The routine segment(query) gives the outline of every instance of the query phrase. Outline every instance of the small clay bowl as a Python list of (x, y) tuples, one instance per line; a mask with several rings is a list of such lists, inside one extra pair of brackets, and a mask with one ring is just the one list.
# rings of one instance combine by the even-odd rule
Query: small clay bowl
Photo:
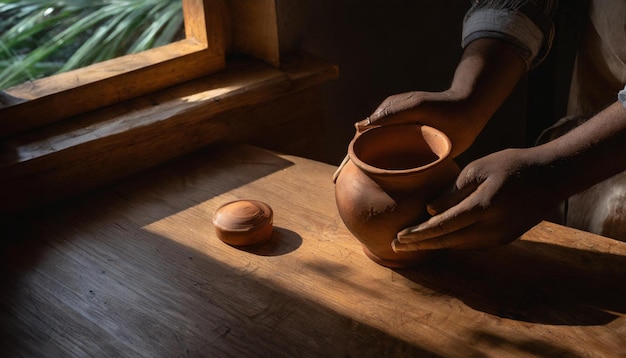
[(255, 200), (237, 200), (223, 205), (217, 209), (213, 218), (213, 222), (218, 238), (224, 242), (233, 246), (248, 246), (260, 244), (270, 239), (273, 231), (273, 212), (270, 206), (262, 202)]

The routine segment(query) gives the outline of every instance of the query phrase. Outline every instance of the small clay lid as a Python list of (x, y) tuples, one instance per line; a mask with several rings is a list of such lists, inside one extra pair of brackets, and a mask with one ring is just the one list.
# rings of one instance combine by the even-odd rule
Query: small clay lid
[(259, 244), (270, 239), (273, 231), (273, 212), (270, 206), (260, 201), (254, 200), (239, 200), (227, 203), (218, 208), (213, 218), (213, 222), (218, 238), (229, 245), (238, 246), (247, 246)]

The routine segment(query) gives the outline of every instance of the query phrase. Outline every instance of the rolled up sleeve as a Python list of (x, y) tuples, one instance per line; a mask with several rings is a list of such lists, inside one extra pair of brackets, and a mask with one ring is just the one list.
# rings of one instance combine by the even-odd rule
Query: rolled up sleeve
[(474, 0), (474, 4), (466, 14), (463, 25), (462, 46), (465, 47), (474, 40), (486, 37), (499, 39), (509, 43), (525, 62), (528, 68), (532, 68), (541, 63), (549, 51), (554, 37), (554, 25), (551, 17), (554, 12), (556, 1), (508, 0)]

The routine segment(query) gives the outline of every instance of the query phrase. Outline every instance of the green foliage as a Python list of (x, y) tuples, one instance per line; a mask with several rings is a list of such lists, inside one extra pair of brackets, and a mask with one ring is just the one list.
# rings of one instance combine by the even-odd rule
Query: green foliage
[(181, 0), (66, 0), (62, 1), (42, 0), (0, 0), (0, 90), (23, 82), (82, 67), (126, 54), (132, 53), (163, 45), (182, 37), (183, 20)]

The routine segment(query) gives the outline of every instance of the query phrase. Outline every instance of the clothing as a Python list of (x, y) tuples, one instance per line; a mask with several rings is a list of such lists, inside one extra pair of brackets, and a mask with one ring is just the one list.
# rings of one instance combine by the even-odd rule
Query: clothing
[(625, 88), (626, 80), (626, 1), (604, 0), (592, 0), (589, 7), (588, 20), (585, 26), (574, 69), (568, 104), (568, 114), (590, 117), (598, 111), (615, 101), (617, 93)]
[[(568, 115), (590, 116), (615, 100), (620, 89), (626, 91), (626, 1), (604, 0), (590, 0), (589, 17), (583, 33), (583, 39), (577, 55), (570, 92)], [(509, 43), (524, 60), (529, 68), (535, 67), (541, 63), (552, 46), (555, 31), (552, 17), (556, 9), (557, 0), (476, 0), (464, 19), (462, 45), (466, 46), (472, 41), (482, 37), (498, 38)], [(626, 92), (618, 99), (626, 106)]]
[(557, 0), (474, 0), (474, 4), (465, 16), (463, 29), (462, 46), (464, 47), (472, 41), (482, 37), (498, 38), (511, 44), (516, 51), (526, 63), (528, 68), (534, 67), (543, 61), (551, 48), (554, 37), (554, 26), (552, 18), (556, 9)]
[[(545, 131), (539, 141), (553, 139), (572, 129), (617, 100), (626, 108), (626, 1), (604, 0), (590, 0), (587, 16), (576, 56), (568, 100), (567, 116)], [(513, 0), (477, 0), (465, 16), (463, 31), (463, 46), (467, 46), (471, 41), (484, 37), (491, 37), (501, 39), (511, 44), (530, 69), (540, 64), (552, 45), (555, 30), (551, 18), (555, 9), (556, 1)], [(626, 241), (626, 171), (571, 197), (564, 203), (561, 222), (569, 226)], [(569, 6), (565, 0), (562, 6)]]

